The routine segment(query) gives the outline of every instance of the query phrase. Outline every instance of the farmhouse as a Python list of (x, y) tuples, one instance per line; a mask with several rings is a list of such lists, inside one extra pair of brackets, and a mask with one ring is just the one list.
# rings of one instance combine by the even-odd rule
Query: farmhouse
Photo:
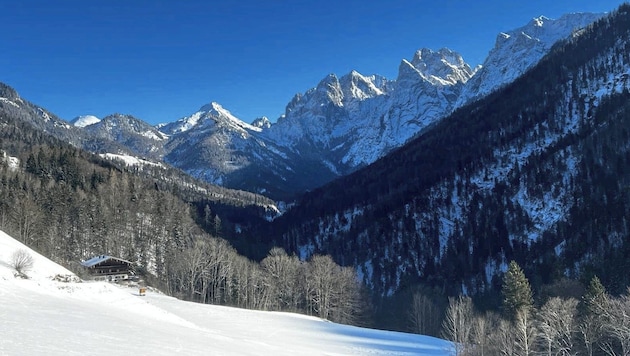
[(82, 264), (96, 280), (104, 280), (111, 281), (128, 280), (135, 276), (133, 269), (133, 263), (123, 259), (106, 255), (99, 255), (80, 263)]

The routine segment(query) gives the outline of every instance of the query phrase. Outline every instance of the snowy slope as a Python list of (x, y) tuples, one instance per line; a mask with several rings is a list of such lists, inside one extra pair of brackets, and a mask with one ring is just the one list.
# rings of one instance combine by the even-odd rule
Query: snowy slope
[[(373, 330), (336, 324), (312, 317), (286, 313), (262, 312), (184, 302), (151, 291), (144, 297), (138, 296), (137, 289), (117, 286), (103, 282), (70, 283), (53, 281), (51, 277), (59, 274), (66, 275), (70, 272), (34, 252), (4, 233), (0, 231), (0, 346), (0, 355), (44, 354), (49, 355), (109, 355), (113, 354), (162, 355), (182, 354), (193, 355), (448, 355), (450, 343), (439, 339), (419, 335)], [(36, 260), (28, 280), (15, 278), (9, 265), (10, 255), (17, 249), (27, 249)]]
[(70, 121), (71, 124), (77, 127), (83, 127), (81, 128), (100, 122), (101, 120), (95, 116), (91, 115), (83, 115), (77, 117)]

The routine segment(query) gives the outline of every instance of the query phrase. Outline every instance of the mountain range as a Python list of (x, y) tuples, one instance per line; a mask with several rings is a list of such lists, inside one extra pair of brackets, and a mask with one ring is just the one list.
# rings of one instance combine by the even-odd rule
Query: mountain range
[(364, 75), (355, 71), (339, 77), (329, 74), (313, 88), (298, 94), (287, 104), (284, 114), (274, 123), (263, 117), (248, 125), (215, 102), (203, 106), (191, 115), (172, 122), (154, 127), (129, 115), (114, 114), (100, 120), (88, 114), (70, 121), (78, 130), (59, 130), (65, 124), (56, 119), (48, 123), (46, 129), (65, 140), (94, 152), (125, 153), (165, 162), (207, 182), (263, 194), (278, 200), (290, 200), (298, 194), (350, 173), (373, 162), (407, 142), (459, 107), (478, 99), (511, 82), (539, 61), (557, 41), (577, 35), (581, 29), (599, 18), (601, 14), (576, 13), (563, 16), (556, 20), (540, 16), (521, 28), (499, 34), (495, 45), (482, 65), (473, 68), (455, 51), (445, 48), (435, 51), (425, 48), (417, 51), (410, 60), (401, 61), (396, 79), (391, 80), (378, 75)]

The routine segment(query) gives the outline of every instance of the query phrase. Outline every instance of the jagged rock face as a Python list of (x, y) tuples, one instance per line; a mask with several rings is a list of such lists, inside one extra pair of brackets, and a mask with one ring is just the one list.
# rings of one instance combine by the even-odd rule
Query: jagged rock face
[[(381, 119), (383, 130), (373, 133), (373, 139), (378, 141), (379, 151), (372, 156), (372, 161), (384, 155), (392, 149), (401, 145), (428, 126), (451, 112), (456, 101), (464, 85), (475, 73), (459, 54), (447, 49), (441, 49), (437, 53), (425, 48), (415, 53), (411, 62), (404, 60), (400, 64), (398, 76), (395, 83), (395, 89), (386, 105), (386, 111), (381, 114)], [(370, 160), (363, 160), (363, 164), (370, 163)]]
[(253, 126), (262, 129), (267, 129), (271, 127), (271, 122), (268, 118), (263, 116), (254, 120), (251, 124)]
[(460, 83), (465, 83), (473, 76), (475, 72), (464, 60), (461, 55), (447, 48), (443, 48), (436, 52), (426, 48), (416, 52), (410, 64), (421, 76), (424, 79), (432, 84), (440, 86), (453, 85)]
[(326, 77), (314, 88), (303, 94), (296, 95), (287, 107), (283, 117), (265, 133), (266, 137), (295, 152), (300, 152), (310, 157), (319, 156), (323, 161), (327, 161), (331, 170), (338, 174), (348, 171), (342, 159), (352, 143), (361, 140), (361, 129), (365, 127), (367, 119), (379, 115), (374, 110), (373, 101), (386, 96), (391, 90), (391, 83), (382, 77), (374, 76), (364, 76), (354, 71), (338, 79), (333, 73)]

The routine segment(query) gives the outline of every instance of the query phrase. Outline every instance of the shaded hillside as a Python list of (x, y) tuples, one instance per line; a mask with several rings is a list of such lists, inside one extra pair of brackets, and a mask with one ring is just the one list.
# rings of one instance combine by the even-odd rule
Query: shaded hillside
[[(313, 253), (331, 253), (341, 264), (357, 266), (365, 280), (378, 294), (388, 294), (407, 286), (421, 283), (440, 286), (455, 293), (463, 290), (474, 293), (496, 288), (496, 280), (509, 260), (516, 259), (531, 276), (535, 287), (564, 275), (579, 277), (596, 271), (607, 272), (606, 281), (621, 288), (629, 283), (624, 261), (629, 244), (625, 221), (630, 205), (626, 182), (630, 179), (627, 158), (627, 111), (630, 62), (627, 39), (630, 35), (630, 7), (624, 4), (619, 10), (559, 45), (533, 69), (504, 89), (457, 111), (420, 137), (368, 167), (305, 195), (296, 207), (275, 222), (278, 242), (305, 257)], [(619, 263), (605, 267), (605, 259)]]

